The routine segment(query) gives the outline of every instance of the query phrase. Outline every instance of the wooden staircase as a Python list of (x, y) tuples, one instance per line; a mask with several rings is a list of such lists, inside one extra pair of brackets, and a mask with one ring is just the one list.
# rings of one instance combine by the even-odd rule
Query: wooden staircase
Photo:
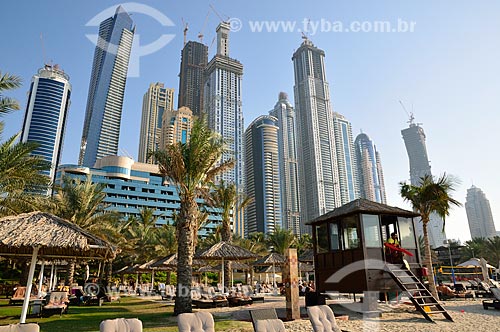
[(420, 280), (409, 270), (399, 265), (390, 264), (386, 264), (386, 271), (403, 291), (408, 293), (409, 298), (419, 312), (429, 321), (434, 322), (431, 315), (439, 314), (443, 314), (447, 320), (453, 321), (451, 316), (439, 302), (430, 292)]

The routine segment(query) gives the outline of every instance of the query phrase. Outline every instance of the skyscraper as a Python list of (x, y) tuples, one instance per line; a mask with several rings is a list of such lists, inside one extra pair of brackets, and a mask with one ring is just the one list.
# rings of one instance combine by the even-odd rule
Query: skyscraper
[(245, 217), (245, 234), (250, 234), (256, 232), (262, 232), (265, 234), (273, 233), (277, 226), (281, 226), (281, 198), (278, 147), (278, 127), (276, 124), (277, 119), (272, 116), (260, 116), (252, 122), (245, 132), (245, 164), (246, 186), (246, 195), (253, 198), (246, 208)]
[(191, 109), (191, 110), (195, 116), (200, 116), (203, 109), (203, 101), (204, 71), (208, 62), (208, 47), (201, 43), (193, 41), (188, 41), (181, 52), (181, 62), (179, 78), (179, 85), (178, 108), (185, 106)]
[[(431, 168), (428, 158), (425, 141), (426, 137), (423, 129), (420, 125), (413, 122), (414, 119), (412, 114), (409, 123), (409, 127), (401, 131), (405, 144), (409, 159), (410, 171), (410, 180), (412, 185), (420, 186), (420, 179), (425, 175), (432, 175)], [(443, 220), (436, 214), (432, 214), (427, 227), (429, 239), (431, 247), (436, 248), (442, 246), (446, 239), (446, 235), (443, 229)], [(417, 222), (416, 225), (418, 235), (423, 235), (423, 228), (421, 222)]]
[(99, 27), (99, 36), (95, 50), (82, 137), (80, 151), (79, 164), (88, 167), (92, 167), (97, 159), (109, 155), (117, 155), (123, 102), (129, 60), (135, 28), (129, 14), (119, 5), (114, 16), (103, 21)]
[(467, 190), (467, 195), (465, 205), (471, 238), (486, 238), (493, 237), (497, 235), (489, 201), (482, 190), (473, 185), (472, 187)]
[(161, 140), (162, 148), (168, 145), (180, 142), (185, 143), (188, 141), (191, 131), (193, 121), (192, 117), (192, 113), (190, 109), (186, 107), (182, 107), (177, 110), (169, 111), (164, 113), (162, 121)]
[(357, 172), (357, 166), (355, 154), (351, 123), (342, 115), (336, 112), (334, 112), (333, 120), (336, 146), (336, 155), (339, 178), (339, 183), (341, 198), (341, 205), (345, 204), (359, 197), (359, 190)]
[(151, 83), (148, 90), (143, 97), (142, 117), (141, 121), (140, 138), (138, 156), (138, 161), (142, 163), (152, 163), (152, 159), (146, 157), (150, 151), (155, 151), (159, 148), (162, 128), (162, 118), (165, 112), (170, 112), (173, 110), (174, 94), (174, 89), (164, 88), (164, 83)]
[(364, 133), (360, 133), (355, 140), (355, 146), (357, 165), (357, 170), (360, 193), (360, 197), (366, 199), (387, 205), (384, 181), (380, 158), (379, 154), (370, 138)]
[(60, 162), (62, 151), (64, 135), (66, 125), (67, 115), (70, 104), (71, 87), (68, 75), (56, 65), (44, 65), (32, 79), (29, 94), (22, 130), (21, 137), (21, 142), (35, 142), (40, 145), (32, 152), (32, 155), (41, 156), (46, 161), (51, 163), (51, 167), (47, 174), (53, 184), (55, 179), (57, 168)]
[[(243, 193), (244, 189), (244, 164), (243, 145), (244, 121), (242, 109), (242, 95), (241, 86), (243, 71), (243, 65), (238, 61), (229, 57), (229, 33), (230, 25), (226, 22), (221, 22), (216, 29), (217, 35), (217, 53), (209, 63), (205, 73), (204, 97), (205, 111), (207, 115), (209, 127), (215, 132), (221, 134), (226, 142), (227, 149), (222, 158), (224, 161), (231, 160), (235, 160), (235, 167), (231, 170), (227, 171), (222, 175), (222, 179), (227, 183), (235, 183), (237, 187), (238, 192)], [(234, 232), (242, 236), (244, 232), (243, 217), (243, 211), (237, 211), (235, 214), (234, 227)]]
[[(292, 59), (294, 64), (295, 82), (294, 91), (297, 120), (298, 137), (299, 165), (301, 201), (301, 225), (333, 209), (341, 204), (338, 170), (336, 157), (333, 115), (330, 104), (329, 88), (326, 79), (324, 60), (325, 52), (315, 47), (307, 37), (293, 55)], [(311, 229), (302, 229), (309, 233)]]
[(298, 169), (297, 152), (297, 141), (296, 143), (297, 134), (295, 113), (294, 109), (289, 101), (286, 93), (280, 91), (279, 100), (269, 114), (276, 118), (278, 129), (278, 148), (281, 196), (281, 202), (282, 208), (281, 212), (282, 218), (282, 227), (291, 230), (295, 235), (300, 235), (300, 199)]

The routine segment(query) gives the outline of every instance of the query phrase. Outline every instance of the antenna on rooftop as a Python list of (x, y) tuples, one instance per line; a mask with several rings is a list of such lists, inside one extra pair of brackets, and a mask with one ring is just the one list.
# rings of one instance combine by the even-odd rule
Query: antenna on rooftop
[(41, 31), (40, 36), (40, 40), (41, 44), (42, 54), (44, 65), (48, 64), (44, 43), (43, 37), (43, 33)]

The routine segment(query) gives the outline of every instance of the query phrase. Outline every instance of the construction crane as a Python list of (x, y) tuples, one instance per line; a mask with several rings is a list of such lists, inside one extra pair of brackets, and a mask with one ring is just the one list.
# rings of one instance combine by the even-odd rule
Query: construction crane
[(230, 17), (226, 15), (225, 14), (226, 18), (225, 20), (216, 10), (211, 3), (210, 5), (209, 3), (209, 6), (218, 17), (219, 18), (221, 22), (226, 22), (229, 18)]
[(413, 113), (413, 109), (412, 108), (412, 112), (408, 112), (406, 108), (401, 100), (399, 100), (399, 102), (403, 109), (407, 115), (409, 120), (406, 122), (408, 122), (410, 126), (415, 125), (422, 125), (422, 123), (414, 123), (415, 118)]
[(198, 35), (198, 36), (200, 43), (203, 43), (203, 36), (204, 38), (203, 32), (206, 26), (210, 13), (210, 11), (208, 11), (206, 16), (205, 19), (205, 20), (201, 29)]
[(188, 27), (188, 23), (185, 23), (183, 18), (181, 18), (182, 24), (184, 28), (183, 31), (184, 40), (183, 41), (183, 45), (185, 46), (187, 42), (187, 35)]

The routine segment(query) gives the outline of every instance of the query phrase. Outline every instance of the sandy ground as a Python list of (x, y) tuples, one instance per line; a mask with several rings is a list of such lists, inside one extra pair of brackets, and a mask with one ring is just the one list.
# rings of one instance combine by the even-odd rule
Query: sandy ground
[[(447, 321), (442, 314), (434, 315), (435, 323), (429, 322), (410, 304), (401, 303), (385, 304), (380, 304), (379, 309), (382, 313), (381, 317), (369, 318), (345, 308), (350, 305), (342, 301), (327, 300), (327, 304), (333, 305), (335, 313), (348, 314), (349, 320), (336, 320), (342, 330), (353, 331), (410, 332), (432, 332), (436, 331), (453, 332), (467, 332), (471, 331), (478, 332), (484, 331), (493, 332), (500, 331), (500, 310), (483, 310), (482, 299), (470, 300), (457, 299), (442, 302), (453, 318), (454, 322)], [(255, 303), (250, 306), (230, 308), (202, 309), (210, 311), (214, 316), (216, 320), (228, 319), (249, 322), (250, 320), (249, 310), (267, 308), (275, 308), (280, 318), (286, 319), (286, 305), (283, 297), (266, 297), (265, 303)], [(301, 297), (301, 315), (303, 319), (284, 323), (288, 331), (298, 332), (307, 331), (313, 331), (304, 306), (304, 299)], [(245, 322), (240, 329), (231, 330), (233, 332), (254, 331), (249, 324)]]

